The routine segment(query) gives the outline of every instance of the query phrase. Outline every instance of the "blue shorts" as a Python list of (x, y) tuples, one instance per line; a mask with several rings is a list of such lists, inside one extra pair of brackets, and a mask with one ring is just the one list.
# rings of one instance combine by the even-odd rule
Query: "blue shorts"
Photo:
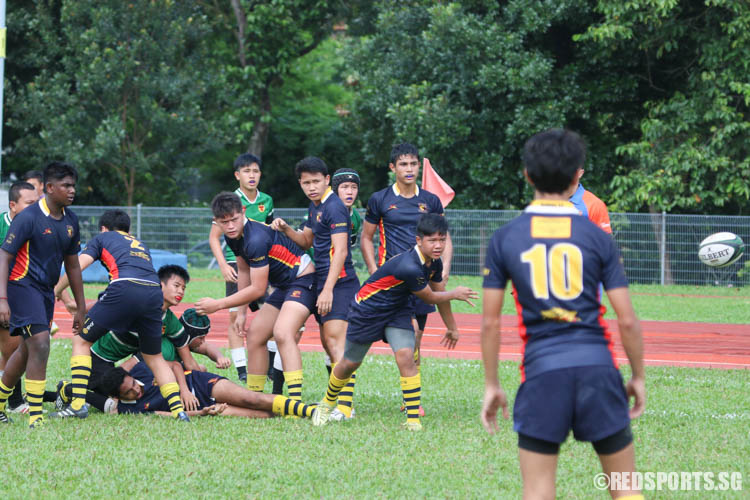
[(431, 313), (436, 311), (435, 305), (426, 303), (419, 298), (413, 295), (414, 305), (414, 313), (415, 317), (418, 316), (425, 316)]
[(104, 293), (89, 311), (86, 320), (86, 325), (93, 325), (91, 329), (84, 329), (80, 335), (83, 339), (93, 343), (110, 330), (115, 331), (132, 331), (138, 334), (140, 351), (149, 355), (161, 354), (163, 303), (163, 294), (159, 285), (150, 285), (124, 280), (110, 283)]
[(391, 314), (375, 317), (366, 317), (351, 310), (348, 319), (348, 323), (346, 339), (357, 344), (369, 344), (381, 340), (386, 342), (385, 333), (386, 327), (390, 327), (413, 331), (412, 319), (410, 309), (395, 311)]
[(30, 284), (21, 284), (13, 282), (8, 282), (7, 289), (10, 312), (10, 320), (9, 331), (11, 336), (21, 336), (26, 339), (37, 333), (49, 330), (53, 318), (55, 297), (52, 289), (44, 291)]
[(576, 441), (597, 441), (610, 436), (628, 426), (630, 422), (628, 400), (621, 376), (618, 370), (610, 365), (599, 365), (566, 368), (544, 372), (522, 383), (517, 393), (513, 410), (514, 430), (521, 434), (554, 443), (563, 443), (572, 428)]
[(200, 403), (200, 408), (208, 407), (216, 403), (212, 395), (212, 391), (215, 384), (220, 380), (225, 380), (225, 377), (209, 372), (192, 371), (186, 374), (188, 385), (191, 390)]
[(277, 288), (266, 298), (265, 303), (280, 310), (284, 302), (289, 301), (293, 301), (298, 302), (305, 306), (310, 312), (314, 312), (317, 298), (317, 294), (315, 284), (315, 277), (314, 272), (297, 278), (296, 280), (288, 286)]
[[(337, 319), (346, 321), (348, 316), (350, 304), (359, 290), (360, 284), (356, 275), (353, 275), (337, 282), (333, 290), (333, 297), (331, 309), (326, 315), (321, 317), (316, 313), (316, 319), (322, 324), (328, 321)], [(318, 292), (322, 289), (325, 279), (318, 281)]]

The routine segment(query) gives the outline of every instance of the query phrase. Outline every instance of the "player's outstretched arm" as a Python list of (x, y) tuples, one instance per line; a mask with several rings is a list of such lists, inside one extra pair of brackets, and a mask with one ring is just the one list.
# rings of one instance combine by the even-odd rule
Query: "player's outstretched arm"
[(180, 398), (186, 411), (194, 411), (198, 410), (199, 402), (197, 398), (193, 395), (188, 386), (185, 375), (185, 371), (182, 365), (177, 362), (166, 362), (169, 364), (170, 368), (174, 374), (175, 378), (180, 390)]
[(634, 404), (630, 412), (630, 418), (636, 418), (642, 414), (645, 409), (646, 402), (645, 373), (643, 357), (643, 344), (641, 326), (633, 308), (628, 289), (626, 286), (605, 291), (617, 316), (620, 337), (631, 367), (632, 376), (626, 385), (628, 395), (634, 397)]
[(211, 344), (204, 342), (194, 351), (197, 353), (202, 354), (208, 357), (215, 363), (217, 368), (221, 369), (225, 369), (230, 367), (232, 362), (230, 358), (225, 357), (219, 348)]
[(303, 250), (307, 250), (313, 245), (313, 234), (311, 229), (306, 226), (301, 230), (296, 230), (290, 226), (281, 218), (275, 218), (270, 225), (271, 228), (284, 234), (288, 237)]
[(237, 262), (238, 266), (238, 292), (221, 299), (214, 299), (206, 297), (200, 299), (195, 303), (195, 308), (198, 313), (203, 315), (210, 314), (219, 310), (243, 306), (238, 313), (238, 317), (245, 314), (245, 306), (251, 302), (263, 296), (267, 290), (269, 266), (267, 265), (257, 268), (249, 268), (242, 258), (238, 258)]
[(451, 267), (453, 252), (453, 246), (452, 239), (449, 232), (446, 236), (446, 239), (445, 247), (443, 252), (441, 258), (443, 264), (442, 281), (443, 284), (447, 283), (450, 276)]
[(362, 255), (369, 273), (373, 274), (377, 269), (373, 239), (377, 226), (370, 222), (364, 220), (360, 246)]
[(498, 431), (497, 416), (498, 409), (502, 409), (502, 414), (505, 419), (509, 418), (507, 397), (500, 384), (498, 377), (498, 355), (500, 343), (500, 317), (504, 296), (504, 289), (492, 289), (484, 288), (483, 293), (483, 315), (481, 331), (481, 340), (482, 354), (485, 376), (485, 393), (480, 418), (483, 426), (491, 435)]
[(199, 365), (192, 355), (192, 354), (187, 343), (181, 347), (175, 347), (186, 370), (202, 371)]
[(209, 235), (209, 246), (225, 281), (228, 282), (237, 282), (237, 272), (228, 264), (224, 255), (220, 240), (220, 236), (223, 234), (218, 224), (212, 223)]
[(470, 300), (479, 298), (478, 293), (467, 287), (459, 286), (449, 291), (433, 291), (431, 287), (428, 286), (417, 292), (412, 292), (418, 297), (425, 302), (431, 304), (438, 304), (455, 300), (465, 301), (474, 307), (474, 303)]

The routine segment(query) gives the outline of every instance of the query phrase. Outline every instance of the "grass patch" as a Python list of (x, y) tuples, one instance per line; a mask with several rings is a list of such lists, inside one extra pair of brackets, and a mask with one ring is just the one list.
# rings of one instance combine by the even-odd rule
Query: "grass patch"
[[(521, 498), (521, 486), (515, 434), (509, 421), (502, 423), (500, 435), (488, 436), (477, 421), (484, 384), (480, 361), (427, 359), (423, 368), (423, 403), (427, 411), (423, 433), (410, 433), (401, 428), (400, 393), (397, 368), (391, 356), (368, 356), (359, 371), (355, 399), (357, 417), (352, 421), (315, 429), (309, 421), (281, 419), (251, 420), (222, 417), (194, 419), (193, 425), (181, 425), (169, 419), (152, 416), (106, 416), (96, 412), (85, 421), (52, 421), (44, 428), (30, 431), (19, 416), (13, 425), (0, 427), (0, 437), (17, 450), (5, 457), (6, 498), (62, 497), (84, 492), (87, 497), (178, 497), (241, 496), (251, 498), (291, 497), (312, 498), (367, 498), (372, 497)], [(639, 471), (740, 471), (748, 481), (750, 444), (746, 438), (750, 421), (747, 400), (750, 372), (661, 367), (649, 367), (646, 374), (650, 401), (645, 415), (633, 423)], [(610, 498), (593, 488), (593, 477), (601, 470), (591, 446), (568, 439), (561, 451), (558, 476), (558, 498)], [(321, 353), (304, 353), (305, 401), (318, 401), (322, 395), (327, 377)], [(69, 378), (70, 341), (54, 339), (48, 371), (49, 388), (60, 378)], [(520, 378), (516, 363), (504, 362), (500, 366), (500, 378), (512, 401)], [(676, 493), (667, 491), (650, 493), (648, 498), (672, 498)], [(737, 498), (737, 492), (711, 493), (712, 498)], [(703, 492), (680, 492), (680, 498), (703, 498)], [(233, 370), (212, 370), (236, 380)]]

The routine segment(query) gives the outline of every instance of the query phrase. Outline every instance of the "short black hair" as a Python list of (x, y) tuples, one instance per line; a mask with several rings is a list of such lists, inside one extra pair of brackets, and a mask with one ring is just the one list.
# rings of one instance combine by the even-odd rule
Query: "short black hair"
[(225, 191), (217, 194), (213, 199), (211, 203), (211, 209), (214, 217), (218, 218), (230, 216), (238, 212), (243, 213), (243, 207), (239, 197), (234, 193)]
[(173, 264), (168, 264), (160, 267), (157, 273), (159, 278), (160, 282), (165, 283), (173, 276), (177, 276), (183, 279), (186, 284), (189, 282), (190, 278), (189, 274), (187, 270), (181, 266)]
[(302, 159), (295, 166), (295, 173), (297, 178), (300, 179), (302, 173), (312, 173), (310, 174), (320, 173), (324, 176), (328, 176), (328, 170), (327, 166), (323, 160), (317, 157), (310, 156)]
[(101, 375), (98, 380), (96, 380), (92, 387), (96, 387), (97, 391), (111, 397), (115, 397), (119, 398), (120, 396), (119, 390), (125, 378), (129, 373), (120, 367), (112, 367)]
[(36, 194), (36, 188), (31, 184), (24, 180), (20, 180), (12, 183), (9, 189), (8, 193), (9, 201), (16, 202), (20, 199), (20, 192), (23, 190), (33, 190)]
[(44, 177), (43, 176), (42, 172), (38, 170), (28, 170), (21, 178), (22, 181), (27, 181), (31, 179), (37, 179), (40, 183), (43, 182)]
[(120, 231), (129, 232), (131, 221), (129, 216), (125, 211), (118, 209), (112, 209), (104, 212), (100, 218), (99, 225), (111, 231)]
[(419, 159), (419, 156), (417, 147), (407, 142), (393, 145), (390, 155), (390, 163), (395, 165), (398, 159), (403, 156), (407, 156), (412, 155)]
[(416, 231), (418, 237), (422, 238), (426, 236), (430, 236), (435, 234), (448, 235), (449, 227), (447, 220), (443, 215), (432, 213), (428, 213), (421, 216), (417, 224)]
[(523, 155), (523, 161), (526, 171), (536, 190), (545, 193), (562, 193), (569, 188), (574, 179), (578, 169), (583, 167), (586, 154), (585, 144), (579, 135), (572, 131), (561, 129), (551, 129), (536, 134), (525, 143)]
[(58, 181), (70, 176), (76, 181), (78, 180), (78, 175), (76, 169), (71, 165), (64, 162), (55, 161), (48, 164), (45, 168), (43, 174), (43, 183), (46, 187), (47, 182)]
[(259, 157), (253, 154), (249, 153), (245, 153), (240, 155), (235, 159), (234, 164), (234, 170), (237, 171), (243, 167), (248, 166), (253, 164), (257, 164), (259, 169), (262, 169), (262, 163)]

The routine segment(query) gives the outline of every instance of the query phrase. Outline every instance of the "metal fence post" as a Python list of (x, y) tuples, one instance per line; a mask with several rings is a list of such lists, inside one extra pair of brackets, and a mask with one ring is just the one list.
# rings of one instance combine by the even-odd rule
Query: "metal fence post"
[(666, 245), (666, 212), (662, 210), (661, 238), (660, 253), (660, 284), (663, 286), (665, 283)]
[(141, 240), (141, 219), (142, 203), (138, 203), (136, 209), (137, 207), (136, 214), (136, 236), (138, 240)]

